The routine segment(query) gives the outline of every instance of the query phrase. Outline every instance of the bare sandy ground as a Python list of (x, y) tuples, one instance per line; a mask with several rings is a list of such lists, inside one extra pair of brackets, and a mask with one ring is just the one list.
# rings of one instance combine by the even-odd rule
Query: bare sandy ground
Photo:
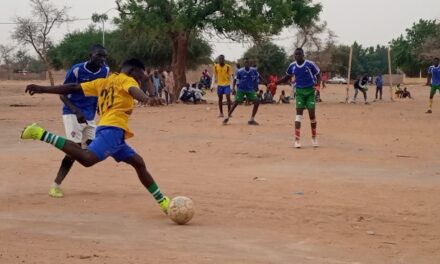
[[(345, 87), (335, 85), (323, 90), (323, 102), (318, 105), (318, 131), (321, 148), (313, 149), (310, 145), (310, 130), (308, 117), (303, 124), (302, 137), (304, 149), (293, 149), (293, 105), (262, 105), (257, 116), (260, 127), (246, 125), (252, 108), (240, 105), (227, 127), (220, 124), (216, 104), (137, 108), (131, 118), (131, 126), (136, 135), (128, 141), (145, 159), (150, 170), (165, 193), (170, 196), (183, 195), (191, 197), (196, 205), (196, 216), (187, 226), (174, 225), (159, 209), (150, 195), (142, 186), (131, 168), (109, 159), (91, 168), (84, 168), (76, 164), (62, 186), (66, 194), (64, 199), (51, 199), (47, 193), (63, 155), (60, 151), (45, 143), (19, 140), (20, 131), (27, 123), (37, 121), (49, 130), (63, 134), (59, 99), (54, 95), (25, 96), (23, 82), (0, 82), (0, 263), (245, 263), (327, 263), (332, 264), (355, 263), (440, 263), (440, 95), (435, 98), (433, 115), (425, 115), (428, 87), (410, 86), (415, 99), (390, 102), (387, 88), (384, 101), (369, 105), (340, 103), (345, 97)], [(208, 94), (208, 99), (214, 103), (215, 94)], [(30, 105), (26, 107), (11, 107), (12, 104)]]

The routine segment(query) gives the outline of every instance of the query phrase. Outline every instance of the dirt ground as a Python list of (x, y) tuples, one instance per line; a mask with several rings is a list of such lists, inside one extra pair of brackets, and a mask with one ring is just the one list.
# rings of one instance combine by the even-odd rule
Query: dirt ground
[[(184, 195), (192, 198), (196, 206), (196, 216), (188, 225), (180, 226), (172, 223), (161, 211), (150, 195), (141, 185), (132, 169), (124, 164), (117, 164), (110, 158), (92, 168), (84, 168), (76, 164), (62, 185), (66, 195), (63, 199), (51, 199), (47, 194), (63, 156), (60, 151), (45, 143), (19, 140), (20, 131), (26, 124), (36, 121), (49, 130), (60, 134), (64, 133), (61, 117), (60, 102), (56, 95), (24, 95), (24, 82), (4, 82), (0, 83), (0, 237), (0, 263), (209, 263), (301, 263), (305, 264), (382, 263), (440, 263), (440, 106), (440, 94), (434, 99), (433, 115), (426, 115), (428, 87), (409, 86), (415, 100), (389, 101), (389, 90), (385, 88), (385, 101), (364, 105), (339, 103), (345, 99), (345, 86), (331, 85), (321, 93), (324, 102), (317, 104), (318, 132), (321, 148), (311, 148), (309, 118), (304, 119), (302, 133), (303, 149), (293, 149), (293, 105), (262, 105), (256, 118), (260, 126), (246, 125), (252, 107), (239, 106), (228, 126), (222, 126), (218, 117), (215, 94), (207, 94), (210, 104), (136, 108), (131, 118), (131, 124), (136, 136), (128, 141), (143, 157), (162, 190), (169, 196)], [(368, 93), (371, 98), (374, 92), (372, 87)]]

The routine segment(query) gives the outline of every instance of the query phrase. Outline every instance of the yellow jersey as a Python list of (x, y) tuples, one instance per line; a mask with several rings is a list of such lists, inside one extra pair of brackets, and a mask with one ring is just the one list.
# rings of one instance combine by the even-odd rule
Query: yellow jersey
[(134, 108), (134, 100), (128, 91), (130, 87), (134, 87), (139, 88), (139, 84), (134, 78), (122, 73), (113, 73), (107, 78), (102, 78), (80, 84), (85, 95), (86, 96), (98, 96), (98, 110), (100, 117), (98, 124), (100, 126), (111, 126), (118, 127), (124, 130), (126, 139), (132, 137), (134, 135), (130, 130), (128, 126), (128, 120)]
[(231, 77), (232, 73), (232, 69), (230, 65), (226, 64), (225, 63), (222, 67), (220, 64), (215, 64), (213, 70), (213, 71), (216, 76), (217, 84), (220, 86), (225, 86), (230, 85)]

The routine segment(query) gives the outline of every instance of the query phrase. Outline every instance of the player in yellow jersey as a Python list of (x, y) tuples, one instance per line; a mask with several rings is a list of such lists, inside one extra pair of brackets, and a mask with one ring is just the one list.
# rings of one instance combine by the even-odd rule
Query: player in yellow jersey
[(219, 109), (220, 112), (219, 117), (222, 118), (224, 117), (223, 110), (223, 95), (226, 95), (226, 97), (228, 108), (228, 113), (231, 108), (231, 100), (230, 96), (231, 92), (231, 78), (233, 74), (232, 72), (232, 68), (229, 64), (225, 64), (225, 59), (224, 55), (220, 55), (218, 58), (219, 63), (214, 65), (213, 70), (213, 78), (211, 84), (211, 91), (215, 82), (217, 83), (217, 89)]
[(144, 75), (145, 67), (143, 63), (137, 59), (129, 59), (123, 63), (120, 73), (115, 73), (106, 78), (97, 79), (93, 81), (79, 84), (74, 83), (55, 86), (41, 86), (32, 84), (27, 86), (25, 91), (31, 95), (39, 93), (68, 94), (74, 92), (82, 92), (86, 96), (94, 96), (98, 97), (98, 109), (101, 117), (97, 127), (95, 139), (86, 149), (82, 149), (79, 145), (71, 141), (47, 131), (35, 123), (29, 125), (22, 131), (21, 138), (39, 140), (49, 143), (53, 145), (87, 168), (111, 156), (118, 162), (122, 161), (131, 165), (136, 171), (141, 182), (148, 190), (159, 204), (162, 210), (167, 213), (169, 202), (169, 198), (163, 195), (151, 175), (147, 170), (143, 158), (134, 151), (124, 140), (134, 136), (128, 126), (128, 120), (134, 107), (134, 99), (139, 101), (148, 103), (150, 99), (140, 90), (139, 85)]

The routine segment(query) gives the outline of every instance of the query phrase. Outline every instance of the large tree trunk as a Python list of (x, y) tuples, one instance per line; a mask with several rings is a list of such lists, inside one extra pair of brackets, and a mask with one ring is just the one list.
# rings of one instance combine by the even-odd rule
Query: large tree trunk
[(41, 54), (40, 56), (43, 60), (43, 61), (46, 66), (48, 74), (49, 79), (51, 86), (54, 86), (55, 82), (54, 84), (54, 79), (51, 66), (46, 54), (45, 52), (43, 57)]
[(54, 79), (52, 71), (50, 67), (48, 65), (47, 72), (48, 70), (48, 75), (50, 82), (51, 86), (54, 86)]
[(174, 88), (174, 100), (176, 100), (182, 88), (186, 83), (186, 62), (187, 58), (188, 46), (190, 32), (176, 32), (173, 36), (173, 45), (172, 64), (172, 68), (174, 75), (176, 84)]

